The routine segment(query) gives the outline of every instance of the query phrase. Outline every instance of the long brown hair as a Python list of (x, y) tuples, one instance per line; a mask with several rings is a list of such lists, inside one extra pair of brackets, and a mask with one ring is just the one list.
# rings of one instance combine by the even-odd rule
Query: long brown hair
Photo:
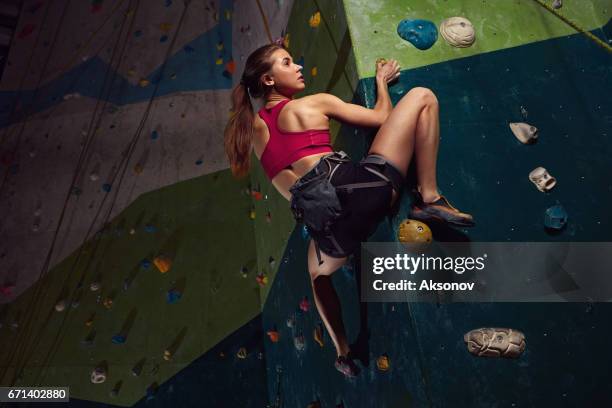
[(274, 51), (285, 48), (280, 45), (274, 43), (260, 47), (250, 54), (246, 61), (242, 78), (232, 91), (232, 112), (224, 132), (224, 147), (230, 163), (231, 170), (234, 176), (239, 177), (245, 176), (248, 172), (250, 164), (250, 157), (253, 135), (254, 111), (249, 96), (255, 98), (264, 97), (271, 91), (271, 87), (265, 85), (261, 80), (261, 76), (270, 70), (273, 63), (270, 57)]

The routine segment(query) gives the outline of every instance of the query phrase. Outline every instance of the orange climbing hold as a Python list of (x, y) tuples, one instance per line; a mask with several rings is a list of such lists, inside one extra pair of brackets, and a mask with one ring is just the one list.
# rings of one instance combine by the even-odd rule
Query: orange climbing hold
[(228, 61), (225, 66), (226, 71), (233, 75), (236, 69), (236, 65), (234, 60), (233, 59), (229, 61)]
[(258, 274), (256, 277), (256, 281), (260, 286), (261, 287), (265, 286), (268, 282), (268, 278), (267, 276), (262, 274)]
[(280, 335), (278, 331), (276, 330), (269, 330), (267, 333), (268, 337), (270, 338), (271, 342), (276, 343), (279, 341), (280, 337)]
[(165, 273), (170, 269), (172, 262), (172, 260), (165, 256), (161, 255), (154, 258), (153, 262), (160, 272), (161, 273)]
[(384, 354), (377, 358), (377, 367), (379, 370), (384, 372), (389, 370), (390, 366), (390, 362), (389, 357), (385, 354)]

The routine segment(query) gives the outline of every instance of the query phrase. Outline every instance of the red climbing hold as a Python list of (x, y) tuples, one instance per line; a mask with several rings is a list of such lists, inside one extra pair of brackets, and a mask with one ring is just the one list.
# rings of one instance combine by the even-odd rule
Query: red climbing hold
[(300, 303), (300, 305), (299, 306), (302, 311), (307, 312), (308, 312), (310, 305), (310, 304), (307, 297), (305, 296)]
[(34, 25), (29, 23), (24, 25), (18, 36), (19, 39), (23, 39), (30, 35), (35, 29), (37, 27)]

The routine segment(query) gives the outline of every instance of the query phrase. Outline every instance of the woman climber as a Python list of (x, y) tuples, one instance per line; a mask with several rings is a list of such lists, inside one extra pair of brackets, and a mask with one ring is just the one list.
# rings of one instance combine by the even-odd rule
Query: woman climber
[[(377, 62), (376, 71), (377, 101), (373, 109), (345, 102), (331, 94), (323, 93), (294, 98), (296, 94), (306, 89), (301, 67), (294, 62), (289, 52), (277, 43), (259, 47), (247, 59), (242, 78), (232, 93), (233, 113), (225, 130), (225, 148), (234, 176), (243, 176), (247, 174), (253, 149), (267, 175), (280, 194), (290, 201), (292, 211), (297, 220), (305, 223), (312, 238), (308, 246), (308, 265), (316, 306), (338, 353), (334, 366), (346, 376), (356, 376), (359, 371), (350, 352), (342, 319), (340, 302), (330, 278), (374, 231), (380, 221), (396, 207), (413, 154), (416, 161), (418, 189), (410, 217), (424, 220), (437, 219), (456, 226), (473, 226), (472, 216), (456, 209), (437, 191), (436, 166), (439, 138), (438, 101), (432, 91), (422, 87), (412, 88), (393, 108), (387, 88), (388, 83), (400, 77), (398, 61)], [(358, 163), (352, 162), (344, 152), (334, 152), (330, 143), (329, 118), (357, 126), (380, 127), (365, 158)], [(250, 98), (263, 98), (263, 106), (255, 116)]]

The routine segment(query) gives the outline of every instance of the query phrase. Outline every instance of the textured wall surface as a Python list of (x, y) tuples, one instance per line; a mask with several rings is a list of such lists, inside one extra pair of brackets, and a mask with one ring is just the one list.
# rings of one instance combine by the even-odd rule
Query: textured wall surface
[[(180, 395), (185, 404), (196, 406), (205, 400), (214, 404), (262, 406), (267, 400), (260, 313), (260, 288), (256, 281), (257, 265), (248, 181), (232, 178), (223, 150), (223, 130), (229, 114), (231, 86), (238, 82), (247, 55), (255, 48), (269, 41), (266, 24), (274, 37), (282, 36), (293, 1), (261, 1), (262, 14), (256, 2), (160, 0), (156, 1), (96, 0), (77, 2), (25, 1), (0, 87), (0, 156), (2, 181), (0, 187), (0, 258), (5, 266), (0, 276), (0, 343), (3, 349), (0, 376), (2, 384), (69, 384), (72, 398), (127, 406), (138, 402), (163, 405)], [(97, 364), (107, 364), (108, 380), (96, 386), (88, 380)], [(146, 388), (154, 383), (160, 385), (155, 401), (144, 400)], [(162, 274), (154, 261), (158, 256), (171, 260), (170, 270)], [(136, 378), (130, 372), (141, 361), (142, 373)], [(163, 360), (164, 350), (172, 351), (172, 360)], [(236, 357), (242, 346), (247, 351), (244, 359)], [(57, 304), (67, 305), (62, 313), (54, 311)], [(92, 283), (101, 289), (89, 290)]]

